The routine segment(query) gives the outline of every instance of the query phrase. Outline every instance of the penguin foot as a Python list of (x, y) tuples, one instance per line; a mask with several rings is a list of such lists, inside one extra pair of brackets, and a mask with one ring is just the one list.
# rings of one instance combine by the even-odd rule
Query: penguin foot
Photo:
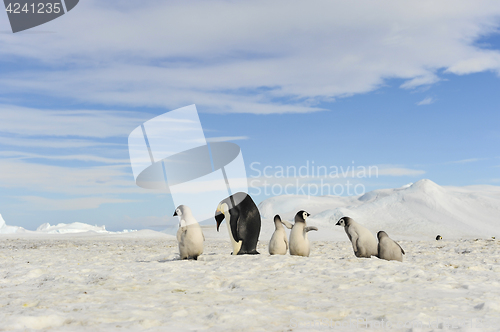
[(248, 251), (241, 251), (241, 249), (238, 253), (238, 255), (246, 255), (244, 254), (252, 255), (261, 254), (258, 252), (254, 249), (255, 250), (250, 251), (246, 252)]

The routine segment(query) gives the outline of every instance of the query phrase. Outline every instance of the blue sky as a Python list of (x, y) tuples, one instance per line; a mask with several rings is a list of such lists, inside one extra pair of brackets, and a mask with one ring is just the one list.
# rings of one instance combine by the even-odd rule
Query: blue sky
[[(196, 103), (206, 137), (234, 141), (242, 150), (249, 178), (256, 177), (255, 168), (300, 167), (306, 164), (329, 167), (376, 166), (379, 172), (377, 177), (326, 179), (332, 184), (357, 183), (367, 190), (400, 186), (426, 177), (443, 186), (500, 185), (500, 112), (500, 3), (493, 1), (417, 1), (344, 2), (338, 1), (300, 3), (257, 1), (247, 2), (215, 1), (131, 2), (82, 0), (70, 13), (44, 25), (12, 35), (6, 14), (0, 16), (0, 212), (8, 224), (34, 229), (43, 223), (78, 222), (106, 225), (108, 229), (139, 228), (161, 229), (172, 221), (173, 203), (170, 196), (136, 187), (130, 166), (127, 143), (128, 134), (143, 122), (167, 111)], [(273, 179), (270, 183), (309, 183), (314, 179)], [(258, 202), (268, 197), (251, 190)]]

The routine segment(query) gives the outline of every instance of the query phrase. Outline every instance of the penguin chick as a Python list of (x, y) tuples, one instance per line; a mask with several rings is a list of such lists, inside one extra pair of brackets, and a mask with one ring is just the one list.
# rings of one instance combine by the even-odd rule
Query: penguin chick
[(348, 217), (342, 217), (337, 223), (336, 225), (344, 227), (344, 229), (348, 237), (352, 244), (354, 252), (356, 257), (370, 258), (372, 256), (378, 256), (377, 242), (375, 238), (371, 232), (367, 229), (361, 225), (355, 222), (352, 218)]
[(403, 260), (404, 251), (398, 243), (394, 241), (388, 236), (386, 232), (382, 231), (378, 231), (377, 236), (379, 241), (378, 246), (378, 256), (380, 259), (391, 260), (396, 260), (402, 262)]
[(307, 227), (306, 218), (311, 215), (305, 211), (301, 210), (296, 214), (295, 218), (295, 222), (291, 230), (289, 244), (290, 255), (294, 255), (308, 257), (310, 253), (310, 245), (309, 240), (306, 233), (312, 230), (318, 231), (318, 228), (313, 226)]
[(270, 240), (269, 245), (269, 254), (274, 255), (285, 255), (288, 250), (288, 242), (287, 235), (283, 226), (283, 223), (279, 215), (276, 215), (274, 218), (275, 230)]
[(180, 220), (179, 223), (179, 228), (177, 233), (177, 237), (179, 248), (180, 258), (183, 259), (193, 258), (195, 261), (203, 252), (203, 243), (205, 239), (201, 228), (196, 220), (193, 216), (189, 207), (185, 205), (179, 205), (172, 216), (178, 216)]

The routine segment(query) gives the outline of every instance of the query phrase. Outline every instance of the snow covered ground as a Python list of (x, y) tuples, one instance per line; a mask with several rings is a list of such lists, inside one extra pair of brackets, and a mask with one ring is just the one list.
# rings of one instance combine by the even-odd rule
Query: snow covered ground
[[(79, 224), (42, 225), (36, 232), (0, 223), (0, 331), (24, 331), (29, 328), (56, 331), (188, 331), (195, 330), (314, 331), (318, 330), (415, 331), (500, 331), (500, 188), (492, 186), (464, 187), (442, 187), (426, 179), (401, 188), (375, 191), (360, 197), (310, 197), (284, 196), (271, 198), (261, 203), (259, 207), (264, 218), (258, 248), (262, 255), (250, 256), (230, 256), (232, 250), (225, 226), (217, 233), (214, 225), (201, 227), (206, 237), (204, 254), (196, 261), (179, 261), (175, 236), (147, 230), (113, 234), (98, 226)], [(384, 230), (403, 247), (406, 253), (403, 263), (355, 257), (343, 229), (334, 225), (341, 215), (349, 215), (374, 232)], [(320, 230), (308, 233), (312, 243), (311, 257), (271, 256), (267, 254), (267, 244), (275, 227), (271, 218), (277, 213), (289, 221), (300, 208), (313, 214), (307, 222)], [(445, 240), (434, 241), (436, 234), (441, 234)]]
[(477, 331), (498, 331), (500, 326), (500, 241), (491, 239), (443, 241), (399, 241), (407, 253), (404, 263), (354, 257), (350, 243), (343, 241), (314, 241), (310, 257), (272, 256), (267, 255), (267, 240), (259, 243), (260, 256), (232, 256), (229, 240), (209, 237), (216, 230), (204, 228), (207, 235), (204, 254), (196, 261), (179, 261), (176, 241), (169, 235), (151, 231), (142, 231), (117, 235), (76, 234), (54, 235), (2, 235), (0, 243), (0, 331), (24, 331), (28, 329), (49, 329), (53, 331), (114, 331), (129, 330), (170, 331), (208, 330), (305, 331), (332, 328), (345, 331), (360, 330), (428, 331), (432, 330)]

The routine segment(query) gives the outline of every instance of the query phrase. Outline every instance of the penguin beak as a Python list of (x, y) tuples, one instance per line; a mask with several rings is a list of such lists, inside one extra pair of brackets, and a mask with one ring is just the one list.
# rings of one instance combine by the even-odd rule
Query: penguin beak
[(340, 226), (340, 219), (336, 224), (336, 225)]
[(175, 211), (173, 215), (173, 216), (177, 216), (177, 211)]
[(308, 212), (307, 214), (308, 218), (310, 215)]
[(215, 218), (217, 225), (217, 231), (219, 231), (220, 224), (221, 224), (225, 217), (223, 213), (218, 209), (216, 211)]

